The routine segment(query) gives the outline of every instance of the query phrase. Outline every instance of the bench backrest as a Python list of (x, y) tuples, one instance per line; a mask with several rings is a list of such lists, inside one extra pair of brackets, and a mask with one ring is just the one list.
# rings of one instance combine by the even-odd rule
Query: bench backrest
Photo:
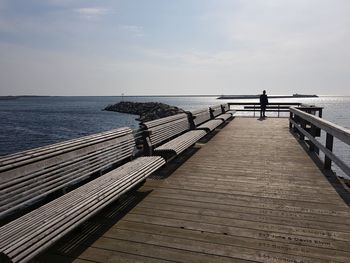
[(196, 111), (191, 111), (191, 114), (193, 118), (193, 123), (194, 121), (195, 126), (197, 126), (211, 119), (210, 112), (208, 108), (204, 108), (206, 109), (194, 110)]
[(67, 141), (18, 153), (0, 158), (0, 184), (22, 177), (27, 174), (32, 173), (36, 171), (45, 169), (53, 165), (58, 164), (71, 159), (83, 156), (89, 153), (101, 150), (106, 151), (111, 148), (117, 148), (117, 159), (121, 161), (121, 160), (132, 156), (135, 144), (131, 128), (122, 128), (104, 132)]
[(223, 113), (222, 110), (221, 105), (217, 105), (215, 106), (211, 106), (210, 109), (213, 115), (213, 117), (217, 117), (217, 116), (222, 114)]
[(227, 112), (230, 108), (228, 104), (226, 103), (221, 105), (223, 110), (225, 111), (223, 112)]
[(0, 158), (0, 218), (1, 218), (23, 207), (31, 204), (52, 193), (71, 185), (79, 182), (98, 172), (105, 170), (120, 162), (130, 159), (133, 155), (135, 147), (135, 143), (133, 132), (130, 128), (122, 128), (63, 142), (6, 156)]
[(183, 113), (147, 122), (142, 123), (141, 126), (149, 132), (150, 141), (153, 147), (157, 146), (189, 130), (190, 130), (190, 124), (186, 113)]

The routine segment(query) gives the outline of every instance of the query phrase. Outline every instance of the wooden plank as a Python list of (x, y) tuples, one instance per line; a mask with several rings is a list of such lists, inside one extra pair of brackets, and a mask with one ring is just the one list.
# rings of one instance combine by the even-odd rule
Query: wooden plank
[[(148, 180), (140, 190), (147, 195), (139, 204), (94, 242), (90, 247), (121, 253), (130, 253), (143, 257), (154, 257), (158, 259), (181, 262), (347, 262), (350, 257), (350, 211), (348, 206), (310, 158), (289, 131), (287, 119), (268, 119), (261, 121), (251, 118), (235, 118), (192, 156), (169, 176), (162, 180)], [(98, 260), (91, 255), (83, 259)], [(106, 260), (113, 257), (100, 255)]]
[[(210, 186), (202, 184), (203, 185), (192, 185), (185, 184), (181, 185), (172, 185), (168, 188), (174, 189), (178, 189), (199, 191), (203, 191), (219, 193), (227, 194), (234, 193), (235, 195), (246, 196), (254, 198), (265, 198), (277, 200), (287, 200), (291, 201), (302, 202), (308, 199), (308, 202), (329, 204), (332, 205), (337, 203), (337, 201), (333, 199), (327, 198), (324, 197), (338, 197), (335, 195), (326, 195), (321, 197), (319, 196), (301, 195), (303, 194), (293, 192), (291, 193), (287, 191), (279, 191), (278, 189), (272, 190), (264, 190), (259, 192), (253, 191), (249, 191), (239, 190), (235, 187), (231, 187), (226, 185), (225, 186), (219, 185), (221, 186)], [(344, 208), (345, 206), (343, 203), (342, 205)]]
[(209, 232), (232, 235), (233, 236), (243, 237), (255, 239), (259, 239), (263, 241), (271, 241), (279, 243), (291, 244), (325, 249), (332, 249), (349, 252), (349, 242), (342, 241), (338, 241), (330, 239), (312, 237), (281, 233), (269, 231), (257, 230), (246, 228), (242, 228), (234, 226), (230, 226), (194, 221), (183, 219), (164, 218), (160, 217), (155, 218), (151, 216), (135, 214), (128, 214), (125, 219), (126, 221), (166, 226), (184, 229), (191, 229), (205, 232)]
[[(171, 262), (173, 261), (164, 260), (157, 258), (153, 256), (148, 257), (132, 254), (136, 252), (134, 251), (130, 251), (127, 253), (121, 252), (114, 250), (110, 250), (92, 247), (87, 248), (82, 254), (78, 255), (80, 260), (84, 260), (86, 259), (90, 261), (98, 262), (102, 263), (111, 262), (136, 263), (144, 263), (142, 262), (149, 263), (162, 263)], [(71, 262), (74, 263), (75, 261)]]
[[(93, 247), (127, 253), (130, 253), (130, 251), (137, 255), (147, 257), (155, 257), (159, 259), (167, 260), (175, 262), (194, 263), (198, 262), (209, 263), (215, 262), (222, 263), (232, 263), (232, 258), (224, 256), (220, 256), (211, 254), (204, 251), (195, 252), (190, 250), (185, 247), (183, 249), (176, 247), (171, 246), (171, 241), (166, 244), (153, 244), (148, 242), (145, 239), (141, 240), (131, 240), (130, 237), (133, 233), (129, 233), (129, 235), (126, 235), (119, 238), (113, 237), (115, 238), (102, 237), (95, 242), (92, 246)], [(236, 258), (236, 263), (242, 263), (253, 262)], [(117, 259), (116, 262), (120, 262)]]
[(350, 252), (337, 251), (323, 248), (306, 247), (308, 248), (303, 250), (303, 246), (285, 243), (281, 243), (277, 245), (272, 241), (242, 237), (234, 235), (230, 235), (227, 233), (223, 233), (219, 231), (215, 231), (213, 226), (213, 232), (209, 232), (210, 228), (203, 231), (203, 228), (198, 227), (195, 229), (191, 229), (176, 227), (163, 226), (159, 224), (153, 224), (129, 221), (126, 220), (117, 224), (107, 232), (105, 236), (114, 237), (119, 235), (118, 230), (121, 229), (133, 232), (138, 232), (147, 233), (155, 235), (164, 235), (174, 237), (185, 238), (191, 240), (196, 240), (206, 242), (247, 248), (248, 247), (253, 247), (258, 250), (275, 252), (279, 252), (282, 250), (291, 255), (296, 257), (304, 254), (309, 257), (321, 259), (345, 261), (350, 258)]
[(37, 262), (41, 262), (60, 263), (89, 263), (96, 262), (96, 261), (80, 259), (74, 259), (74, 258), (62, 255), (54, 254), (45, 254), (45, 255), (39, 258), (38, 258)]
[[(151, 217), (157, 215), (158, 217), (175, 219), (186, 220), (197, 222), (206, 222), (212, 224), (226, 226), (234, 226), (238, 228), (247, 229), (251, 229), (259, 231), (269, 231), (286, 235), (291, 234), (297, 236), (306, 236), (314, 238), (331, 238), (334, 240), (342, 241), (346, 242), (350, 245), (350, 242), (346, 241), (350, 240), (350, 232), (333, 231), (329, 231), (324, 229), (310, 229), (306, 227), (302, 227), (294, 225), (284, 225), (279, 223), (268, 223), (260, 221), (256, 222), (252, 220), (231, 218), (226, 217), (226, 218), (215, 216), (200, 215), (191, 213), (165, 210), (158, 210), (146, 208), (137, 208), (132, 211), (129, 215), (133, 214), (151, 216)], [(129, 216), (127, 214), (126, 218)]]
[(234, 197), (225, 198), (218, 201), (215, 197), (211, 198), (210, 197), (179, 194), (175, 198), (168, 194), (157, 194), (149, 197), (149, 202), (153, 202), (158, 199), (158, 203), (175, 204), (181, 203), (203, 208), (204, 207), (213, 208), (211, 209), (219, 208), (222, 210), (233, 210), (250, 213), (255, 213), (263, 215), (271, 215), (279, 217), (299, 218), (305, 220), (313, 220), (348, 225), (350, 224), (350, 219), (346, 213), (345, 215), (343, 210), (336, 210), (332, 208), (324, 208), (323, 205), (316, 205), (308, 203), (302, 203), (298, 204), (287, 202), (269, 202), (269, 200), (261, 200), (257, 199), (257, 201), (241, 200), (236, 201)]
[[(274, 260), (280, 262), (289, 262), (293, 260), (305, 262), (327, 262), (327, 260), (321, 259), (309, 258), (302, 256), (291, 256), (285, 253), (286, 254), (261, 250), (256, 250), (252, 248), (238, 247), (230, 245), (218, 244), (207, 240), (203, 241), (189, 239), (182, 237), (178, 237), (163, 235), (155, 235), (147, 233), (118, 229), (116, 235), (112, 238), (119, 238), (125, 240), (159, 246), (191, 251), (197, 253), (204, 253), (208, 255), (226, 257), (234, 262), (239, 262), (239, 260), (262, 262), (266, 262)], [(238, 259), (237, 255), (241, 256)], [(188, 259), (190, 261), (194, 260)]]
[[(333, 204), (340, 204), (335, 200), (331, 198), (337, 196), (337, 192), (328, 188), (322, 193), (322, 198), (318, 196), (319, 194), (320, 188), (306, 188), (300, 187), (296, 190), (294, 190), (294, 187), (286, 184), (282, 185), (278, 184), (272, 185), (261, 184), (257, 183), (253, 190), (249, 185), (231, 182), (219, 182), (211, 180), (186, 180), (186, 182), (180, 179), (175, 179), (170, 186), (164, 184), (159, 187), (167, 188), (186, 189), (189, 185), (194, 189), (201, 189), (205, 191), (221, 191), (229, 193), (233, 193), (237, 195), (249, 195), (251, 194), (255, 196), (259, 195), (259, 197), (268, 197), (272, 195), (276, 196), (281, 195), (283, 196), (279, 199), (284, 199), (285, 196), (292, 197), (297, 200), (306, 200), (303, 198), (308, 198), (309, 201), (322, 202)], [(328, 199), (324, 200), (326, 196)], [(342, 206), (344, 209), (344, 204)]]
[(255, 222), (262, 222), (292, 226), (295, 225), (305, 228), (332, 231), (339, 231), (349, 233), (350, 224), (343, 224), (344, 217), (339, 219), (343, 220), (338, 223), (331, 221), (333, 222), (322, 221), (317, 217), (307, 220), (296, 217), (291, 217), (282, 213), (280, 216), (270, 214), (265, 212), (267, 210), (257, 209), (249, 209), (249, 207), (232, 206), (224, 205), (210, 204), (193, 201), (173, 200), (172, 198), (169, 203), (168, 200), (159, 200), (159, 198), (153, 198), (155, 199), (148, 198), (148, 200), (139, 204), (138, 208), (142, 208), (159, 210), (170, 211), (200, 215), (221, 217), (224, 218), (230, 218)]

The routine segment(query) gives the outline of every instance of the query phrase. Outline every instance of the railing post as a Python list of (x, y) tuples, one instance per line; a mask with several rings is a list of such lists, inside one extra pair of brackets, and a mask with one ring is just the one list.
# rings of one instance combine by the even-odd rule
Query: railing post
[(255, 116), (255, 103), (253, 108), (254, 112), (254, 118)]
[[(311, 125), (310, 133), (315, 139), (316, 131), (316, 126), (312, 124)], [(310, 139), (309, 144), (309, 151), (311, 151), (311, 152), (315, 151), (315, 146), (311, 141)]]
[(280, 105), (276, 106), (278, 107), (278, 119), (280, 116)]
[(319, 117), (322, 118), (322, 109), (319, 109)]
[(291, 120), (293, 120), (293, 114), (290, 110), (290, 117), (289, 124), (289, 128), (291, 131), (293, 126)]
[[(332, 152), (333, 148), (333, 135), (332, 135), (328, 133), (327, 132), (326, 139), (326, 148), (330, 151)], [(330, 158), (329, 157), (325, 155), (324, 168), (324, 169), (329, 170), (331, 170), (331, 166), (332, 162)]]
[[(296, 123), (300, 123), (300, 117), (298, 115), (294, 114), (293, 115), (293, 119)], [(293, 131), (296, 133), (298, 133), (298, 128), (297, 130), (296, 125), (293, 126)]]
[[(301, 118), (300, 121), (301, 128), (304, 130), (306, 130), (306, 121), (305, 120)], [(300, 140), (304, 140), (305, 139), (305, 135), (301, 132), (300, 133), (300, 138), (299, 136)]]

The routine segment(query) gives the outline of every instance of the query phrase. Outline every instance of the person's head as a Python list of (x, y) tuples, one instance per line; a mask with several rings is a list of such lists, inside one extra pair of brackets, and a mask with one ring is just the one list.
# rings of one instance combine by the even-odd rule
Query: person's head
[(266, 90), (263, 90), (263, 94), (265, 95), (266, 94)]

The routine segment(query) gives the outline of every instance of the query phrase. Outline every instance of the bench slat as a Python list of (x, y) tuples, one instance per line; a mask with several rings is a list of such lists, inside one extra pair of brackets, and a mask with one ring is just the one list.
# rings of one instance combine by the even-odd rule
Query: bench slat
[[(122, 166), (100, 177), (85, 185), (80, 187), (53, 201), (0, 228), (0, 234), (5, 237), (0, 243), (0, 252), (3, 253), (14, 262), (18, 262), (25, 261), (30, 259), (57, 240), (76, 226), (98, 212), (107, 205), (114, 201), (122, 194), (143, 180), (165, 163), (164, 159), (160, 157), (154, 156), (152, 157), (141, 157)], [(2, 241), (6, 239), (6, 242)]]
[[(61, 174), (58, 175), (61, 177), (55, 178), (48, 178), (44, 181), (39, 181), (35, 184), (27, 184), (27, 188), (23, 189), (18, 189), (12, 192), (8, 195), (2, 195), (4, 201), (0, 203), (0, 218), (22, 207), (34, 202), (39, 199), (44, 197), (53, 192), (57, 191), (63, 187), (77, 183), (87, 178), (94, 173), (104, 169), (110, 166), (110, 163), (114, 163), (116, 160), (115, 156), (107, 159), (97, 160), (92, 163), (86, 163), (86, 165), (69, 173), (62, 178)], [(3, 211), (6, 211), (6, 213), (2, 214)], [(125, 155), (126, 158), (130, 155)]]
[[(150, 122), (145, 122), (144, 124), (150, 133), (149, 137), (153, 146), (156, 146), (162, 143), (162, 142), (172, 138), (190, 129), (190, 125), (187, 116), (187, 114), (177, 114), (182, 116), (181, 117), (180, 119), (178, 115), (176, 119), (169, 121), (171, 122), (163, 122), (166, 120), (162, 120), (162, 121), (157, 123), (157, 126), (153, 125), (154, 120), (150, 126)], [(165, 118), (161, 118), (164, 119), (169, 119), (169, 117)]]
[(204, 123), (196, 128), (197, 129), (203, 129), (207, 130), (212, 131), (222, 124), (223, 122), (223, 120), (221, 119), (215, 119)]
[(223, 119), (221, 120), (225, 121), (232, 117), (232, 114), (230, 113), (225, 113), (220, 115), (219, 115), (214, 119)]
[(192, 111), (191, 113), (194, 118), (195, 116), (194, 122), (195, 126), (197, 126), (211, 119), (211, 118), (210, 114), (209, 109), (201, 109), (203, 110)]
[[(26, 215), (22, 217), (21, 216), (22, 220), (17, 219), (15, 223), (12, 222), (7, 225), (6, 230), (9, 235), (4, 237), (8, 238), (7, 242), (13, 240), (20, 238), (23, 238), (21, 231), (34, 234), (38, 226), (46, 223), (50, 223), (50, 217), (55, 218), (62, 215), (77, 204), (83, 202), (87, 198), (91, 196), (96, 193), (100, 193), (100, 190), (109, 185), (110, 180), (114, 180), (105, 175), (65, 195), (37, 209), (35, 214), (31, 213)], [(128, 165), (122, 166), (112, 172), (130, 172), (130, 162)], [(147, 163), (142, 164), (142, 162), (137, 164), (138, 169), (142, 169), (148, 165)], [(12, 236), (17, 233), (18, 237)], [(138, 162), (143, 161), (142, 159), (138, 160), (137, 158)], [(96, 187), (98, 184), (100, 188)], [(106, 183), (107, 185), (101, 185)], [(6, 234), (5, 230), (3, 234)], [(134, 165), (136, 163), (133, 161)], [(1, 242), (0, 246), (2, 246)], [(15, 231), (16, 233), (12, 232)]]
[(125, 127), (109, 131), (91, 135), (76, 139), (65, 141), (60, 143), (54, 144), (47, 146), (36, 148), (13, 154), (7, 155), (3, 157), (0, 157), (0, 173), (10, 168), (14, 168), (13, 166), (7, 167), (11, 164), (18, 166), (23, 165), (26, 160), (29, 162), (33, 162), (35, 156), (36, 157), (46, 158), (47, 154), (51, 154), (55, 152), (62, 151), (70, 151), (75, 149), (80, 146), (85, 146), (87, 142), (92, 144), (100, 142), (102, 138), (102, 140), (110, 139), (124, 135), (130, 133), (130, 128)]
[(210, 107), (210, 108), (212, 112), (214, 117), (218, 116), (218, 115), (222, 114), (222, 110), (221, 105), (218, 105), (214, 106)]
[(102, 149), (98, 149), (87, 154), (76, 158), (72, 158), (66, 161), (63, 161), (55, 165), (41, 169), (36, 172), (32, 173), (24, 174), (15, 178), (12, 178), (6, 182), (3, 182), (0, 186), (0, 191), (6, 188), (12, 191), (11, 186), (17, 187), (22, 183), (31, 180), (39, 179), (42, 174), (47, 175), (51, 172), (61, 168), (67, 167), (79, 162), (80, 161), (85, 160), (89, 158), (93, 158), (95, 156), (99, 156), (99, 154), (104, 153), (113, 152), (117, 153), (121, 151), (121, 152), (125, 152), (130, 153), (133, 149), (133, 144), (134, 138), (130, 137), (124, 141), (120, 141), (119, 144), (113, 144), (109, 145)]
[(47, 153), (37, 156), (35, 156), (31, 159), (29, 158), (23, 161), (15, 163), (9, 165), (1, 166), (0, 182), (3, 183), (8, 180), (12, 180), (16, 177), (25, 175), (39, 169), (47, 168), (51, 165), (65, 161), (73, 158), (78, 157), (94, 150), (102, 149), (111, 144), (117, 144), (126, 139), (127, 138), (123, 136), (128, 136), (129, 140), (133, 138), (131, 129), (122, 129), (122, 132), (116, 134), (112, 137), (109, 136), (103, 139), (89, 141), (84, 144), (75, 145), (72, 147), (61, 149)]
[(144, 123), (148, 128), (152, 128), (156, 126), (158, 126), (162, 124), (167, 123), (180, 119), (187, 118), (187, 114), (185, 113), (180, 113), (182, 114), (178, 114), (167, 117), (162, 118), (151, 121), (145, 122)]
[(32, 160), (27, 156), (23, 157), (19, 163), (6, 164), (0, 174), (0, 219), (1, 219), (18, 210), (29, 206), (54, 192), (79, 182), (86, 179), (95, 173), (109, 168), (113, 165), (132, 157), (135, 146), (135, 142), (132, 130), (129, 128), (121, 128), (110, 133), (106, 132), (95, 136), (89, 136), (82, 140), (73, 140), (73, 144), (62, 143), (55, 147), (48, 150), (43, 146), (41, 153), (34, 154)]
[(200, 139), (206, 135), (206, 132), (202, 130), (194, 130), (186, 133), (176, 138), (171, 141), (160, 146), (155, 149), (155, 152), (162, 153), (160, 152), (167, 151), (174, 151), (177, 155), (184, 151), (184, 150), (188, 148), (195, 143)]

